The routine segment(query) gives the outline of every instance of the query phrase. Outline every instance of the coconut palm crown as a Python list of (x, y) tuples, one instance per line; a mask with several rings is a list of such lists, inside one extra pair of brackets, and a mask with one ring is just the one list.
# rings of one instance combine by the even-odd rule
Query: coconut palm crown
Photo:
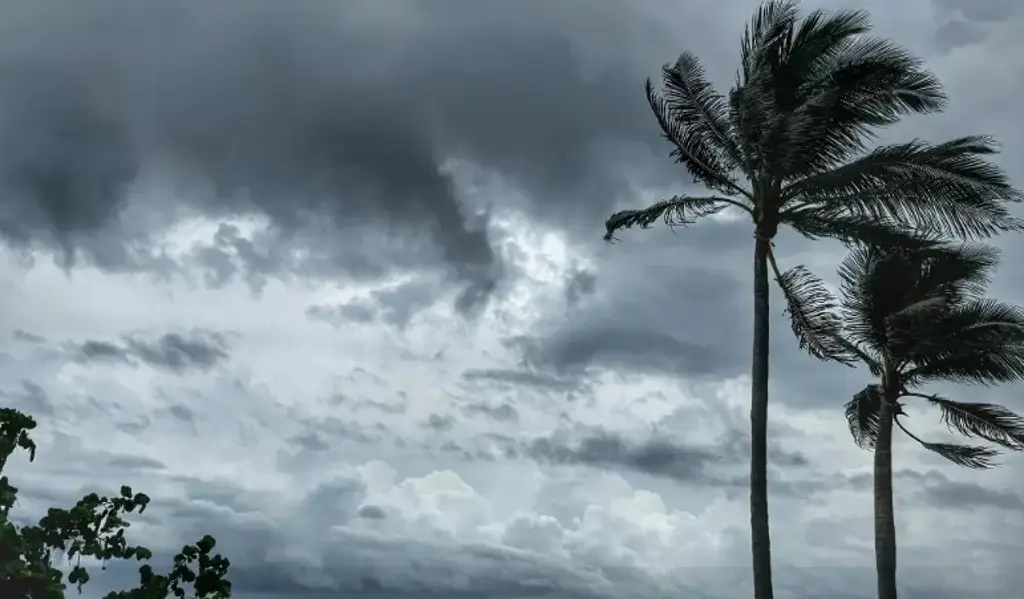
[[(886, 393), (893, 395), (893, 418), (897, 427), (925, 448), (961, 466), (978, 469), (990, 468), (999, 452), (992, 445), (1011, 450), (1024, 450), (1024, 419), (1003, 407), (986, 403), (960, 402), (917, 390), (931, 381), (988, 385), (1024, 381), (1024, 309), (983, 296), (998, 255), (996, 249), (978, 244), (952, 245), (936, 243), (916, 250), (862, 246), (851, 251), (838, 270), (842, 281), (836, 333), (860, 353), (860, 359), (880, 380), (857, 393), (844, 407), (854, 441), (860, 446), (872, 450), (877, 442), (881, 410)], [(903, 400), (920, 400), (938, 409), (943, 422), (955, 433), (990, 445), (936, 443), (924, 441), (906, 429), (900, 418), (906, 418)], [(821, 297), (819, 304), (831, 301)]]
[[(996, 250), (980, 244), (952, 245), (927, 240), (915, 248), (862, 246), (854, 248), (840, 266), (841, 297), (838, 303), (827, 294), (819, 294), (807, 301), (828, 317), (829, 335), (839, 340), (875, 375), (877, 382), (868, 385), (847, 403), (844, 410), (856, 444), (874, 451), (874, 525), (879, 599), (897, 599), (895, 534), (892, 469), (892, 440), (894, 425), (922, 447), (962, 466), (980, 469), (992, 467), (999, 448), (1017, 451), (1024, 450), (1024, 419), (1007, 408), (989, 403), (958, 401), (919, 390), (932, 381), (990, 385), (1024, 380), (1024, 309), (987, 298), (984, 291), (998, 256)], [(949, 430), (970, 440), (962, 443), (927, 441), (911, 432), (904, 423), (906, 401), (919, 401), (937, 409)]]

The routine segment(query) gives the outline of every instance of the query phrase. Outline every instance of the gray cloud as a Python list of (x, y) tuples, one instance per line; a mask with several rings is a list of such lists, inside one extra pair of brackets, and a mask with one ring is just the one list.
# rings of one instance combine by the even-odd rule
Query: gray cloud
[(1003, 20), (1016, 14), (1020, 8), (1015, 2), (1004, 0), (980, 0), (976, 2), (965, 0), (931, 0), (935, 6), (946, 11), (957, 11), (969, 20), (983, 22), (993, 22)]
[[(915, 500), (937, 507), (959, 510), (974, 510), (985, 507), (1013, 511), (1024, 510), (1024, 498), (1008, 491), (992, 488), (973, 483), (952, 480), (944, 473), (934, 470), (921, 471), (906, 469), (901, 469), (894, 472), (894, 484), (897, 496), (909, 493)], [(853, 488), (864, 491), (870, 491), (874, 482), (871, 474), (864, 473), (849, 477), (848, 482)]]
[(729, 376), (745, 368), (746, 352), (742, 344), (721, 342), (746, 337), (745, 318), (722, 319), (718, 316), (729, 310), (741, 315), (745, 313), (740, 282), (730, 271), (687, 263), (686, 259), (678, 256), (686, 248), (672, 247), (653, 248), (641, 242), (643, 257), (633, 248), (618, 252), (625, 244), (616, 245), (609, 253), (607, 268), (602, 276), (603, 295), (570, 312), (567, 319), (559, 319), (535, 337), (517, 340), (526, 362), (536, 368), (570, 376), (577, 375), (594, 366), (640, 373), (669, 373), (690, 376)]
[[(444, 261), (467, 286), (458, 305), (470, 310), (492, 291), (503, 273), (487, 229), (486, 206), (463, 202), (444, 163), (455, 154), (501, 173), (531, 193), (534, 211), (564, 215), (580, 197), (588, 196), (588, 211), (610, 206), (629, 186), (629, 157), (656, 139), (640, 89), (645, 72), (636, 70), (635, 52), (664, 59), (654, 39), (671, 40), (654, 15), (635, 15), (630, 3), (612, 2), (603, 11), (578, 13), (581, 3), (521, 2), (513, 12), (502, 2), (437, 2), (428, 10), (407, 1), (395, 12), (367, 3), (286, 7), (265, 0), (227, 9), (189, 0), (155, 8), (121, 0), (104, 0), (72, 9), (55, 2), (4, 2), (1, 56), (16, 57), (1, 63), (2, 131), (20, 144), (0, 153), (0, 185), (5, 189), (0, 232), (13, 245), (43, 242), (61, 247), (65, 264), (84, 257), (106, 269), (167, 267), (167, 260), (146, 250), (148, 234), (192, 208), (213, 216), (255, 212), (271, 218), (273, 230), (251, 243), (226, 224), (213, 246), (197, 248), (192, 266), (204, 266), (208, 282), (218, 284), (238, 273), (259, 286), (263, 275), (380, 276), (397, 265), (409, 267)], [(131, 186), (144, 178), (185, 188), (180, 205), (155, 206), (150, 216), (122, 213)], [(637, 30), (659, 31), (660, 38), (644, 37), (619, 60), (605, 53), (597, 63), (589, 53), (606, 45), (602, 27), (621, 26), (628, 11)], [(43, 47), (33, 42), (39, 34), (53, 41)], [(111, 23), (100, 35), (90, 23)]]
[(166, 469), (166, 465), (162, 462), (153, 458), (142, 456), (125, 456), (113, 456), (107, 461), (107, 465), (113, 468), (127, 470), (134, 470), (138, 471), (145, 470), (154, 470), (161, 471)]
[[(681, 482), (731, 487), (744, 484), (732, 473), (736, 468), (745, 464), (749, 454), (747, 436), (739, 431), (730, 432), (712, 444), (687, 444), (674, 441), (665, 436), (654, 436), (641, 440), (631, 440), (620, 434), (603, 431), (592, 431), (575, 438), (564, 432), (525, 441), (496, 438), (508, 456), (522, 455), (542, 463), (589, 466), (599, 468), (631, 471)], [(784, 449), (773, 443), (769, 449), (769, 459), (773, 466), (784, 468), (802, 467), (810, 464), (805, 454)]]
[(966, 46), (980, 42), (986, 39), (986, 32), (979, 26), (968, 21), (956, 19), (949, 21), (938, 28), (935, 34), (935, 42), (938, 49), (945, 53), (957, 48)]
[(360, 507), (358, 513), (359, 517), (367, 519), (378, 520), (386, 519), (386, 512), (379, 506), (367, 504)]
[(47, 341), (44, 337), (19, 329), (15, 329), (12, 333), (13, 339), (28, 343), (41, 343)]
[(430, 414), (430, 415), (424, 424), (429, 429), (442, 432), (451, 430), (455, 424), (455, 420), (450, 416), (444, 416), (436, 414)]
[(194, 330), (184, 334), (168, 333), (154, 339), (147, 339), (137, 335), (129, 335), (122, 338), (120, 342), (89, 340), (79, 343), (70, 344), (71, 351), (76, 359), (83, 362), (118, 361), (133, 365), (139, 363), (158, 369), (181, 373), (192, 370), (207, 371), (227, 360), (230, 356), (228, 343), (224, 335), (213, 331)]
[(595, 291), (597, 283), (597, 275), (593, 271), (576, 269), (572, 273), (566, 286), (566, 300), (569, 307), (575, 307), (581, 300)]
[(511, 388), (520, 386), (537, 387), (559, 392), (568, 392), (580, 390), (580, 382), (570, 379), (556, 377), (551, 375), (528, 370), (486, 369), (472, 369), (463, 372), (462, 377), (468, 381), (487, 381)]
[[(96, 0), (84, 8), (50, 0), (0, 2), (0, 129), (12, 143), (0, 151), (0, 237), (20, 250), (42, 244), (107, 270), (142, 269), (198, 275), (210, 287), (242, 279), (258, 291), (272, 278), (384, 277), (394, 271), (444, 266), (463, 288), (456, 305), (470, 315), (517, 270), (501, 261), (491, 209), (523, 208), (533, 220), (565, 229), (573, 243), (600, 246), (601, 221), (615, 205), (645, 202), (647, 187), (669, 182), (672, 194), (688, 191), (658, 138), (640, 90), (643, 77), (686, 46), (705, 58), (713, 77), (729, 83), (739, 29), (751, 5), (722, 6), (713, 11), (695, 3), (562, 0), (313, 3), (283, 6), (264, 0), (228, 8), (190, 0), (153, 6), (126, 0)], [(563, 307), (521, 340), (508, 340), (525, 358), (521, 370), (467, 371), (465, 384), (496, 385), (500, 393), (528, 388), (578, 397), (595, 370), (718, 379), (746, 373), (749, 348), (749, 223), (706, 222), (686, 232), (630, 232), (619, 245), (599, 249), (594, 270), (570, 274)], [(236, 566), (236, 596), (336, 596), (345, 590), (357, 596), (564, 597), (601, 596), (591, 583), (601, 567), (559, 562), (522, 550), (381, 536), (379, 528), (394, 518), (377, 519), (357, 484), (326, 491), (283, 521), (298, 527), (307, 513), (316, 523), (302, 543), (319, 544), (328, 523), (351, 526), (317, 554), (330, 571), (275, 552), (286, 544), (272, 524), (258, 522), (261, 501), (237, 498), (241, 491), (186, 481), (197, 501), (215, 504), (182, 506), (175, 514), (217, 526)], [(536, 461), (642, 472), (665, 479), (741, 488), (744, 435), (689, 446), (674, 433), (657, 439), (628, 439), (589, 433), (510, 447)], [(773, 401), (794, 408), (841, 406), (867, 374), (822, 366), (795, 351), (777, 298), (773, 308)], [(289, 446), (278, 465), (294, 473), (344, 442), (378, 444), (392, 432), (362, 420), (405, 413), (402, 403), (360, 397), (330, 406), (338, 417), (308, 419), (280, 436)], [(437, 299), (442, 283), (415, 281), (342, 305), (311, 306), (307, 315), (343, 327), (352, 322), (382, 322), (400, 330)], [(210, 244), (193, 247), (179, 264), (151, 248), (152, 235), (195, 212), (220, 220), (250, 213), (269, 217), (271, 229), (246, 238), (239, 227), (225, 221)], [(852, 567), (819, 572), (779, 567), (780, 590), (795, 597), (853, 597), (872, 572)], [(965, 111), (934, 122), (1000, 132), (1014, 121), (992, 103), (1017, 101), (998, 86), (953, 90)], [(987, 32), (1009, 13), (993, 2), (935, 4), (970, 21), (962, 30), (920, 28), (922, 41), (950, 48)], [(952, 509), (957, 502), (1013, 509), (1013, 496), (934, 481), (907, 489), (907, 497)], [(698, 590), (656, 589), (627, 566), (604, 570), (619, 597), (701, 596)], [(501, 175), (515, 189), (481, 192), (439, 166), (454, 154)], [(127, 340), (95, 340), (83, 353), (135, 363), (160, 362), (160, 341), (150, 339), (143, 359)], [(526, 406), (506, 403), (504, 395), (457, 407), (508, 425)], [(46, 392), (17, 387), (18, 373), (3, 400), (48, 406)], [(114, 413), (108, 421), (135, 436), (158, 418)], [(785, 469), (805, 467), (809, 457), (775, 446), (771, 463)], [(787, 265), (810, 244), (784, 237), (777, 251)], [(993, 79), (1015, 82), (1014, 60), (993, 61)], [(843, 549), (830, 513), (818, 545)], [(909, 586), (907, 597), (941, 597), (942, 590)], [(907, 568), (905, 578), (932, 581), (941, 577)], [(1019, 285), (1019, 273), (1007, 273), (1009, 298)], [(927, 128), (908, 134), (940, 139), (946, 134)], [(834, 251), (828, 244), (815, 244), (811, 257)], [(156, 466), (141, 459), (132, 466), (140, 472)], [(130, 470), (131, 457), (110, 457)], [(128, 185), (142, 188), (129, 204)], [(724, 576), (745, 578), (745, 567)]]
[(980, 507), (989, 507), (1018, 512), (1024, 512), (1024, 498), (1016, 494), (976, 484), (952, 481), (945, 481), (937, 484), (930, 484), (922, 494), (931, 503), (938, 506), (956, 509), (971, 510)]
[(23, 379), (20, 384), (20, 388), (15, 390), (0, 389), (0, 395), (3, 399), (5, 406), (21, 410), (36, 417), (53, 415), (55, 411), (54, 402), (48, 393), (36, 383)]
[(506, 402), (495, 405), (481, 403), (464, 406), (461, 411), (466, 415), (471, 416), (482, 416), (501, 423), (512, 423), (517, 422), (519, 418), (519, 414), (515, 407), (511, 404)]
[(327, 399), (327, 403), (332, 406), (343, 406), (352, 413), (367, 411), (377, 412), (390, 415), (398, 415), (405, 414), (408, 408), (408, 396), (403, 390), (397, 394), (397, 401), (390, 401), (365, 397), (356, 398), (340, 393), (333, 394)]
[(524, 448), (527, 456), (542, 462), (565, 464), (577, 464), (604, 467), (620, 467), (658, 476), (663, 476), (684, 482), (705, 482), (708, 478), (707, 468), (719, 460), (719, 456), (707, 447), (687, 447), (660, 440), (654, 440), (632, 445), (618, 436), (607, 434), (598, 434), (581, 440), (577, 445), (548, 438), (536, 439)]

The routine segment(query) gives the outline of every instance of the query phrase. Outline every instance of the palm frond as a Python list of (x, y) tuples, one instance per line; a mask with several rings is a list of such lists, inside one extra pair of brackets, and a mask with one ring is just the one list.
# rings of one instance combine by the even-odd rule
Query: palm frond
[(921, 340), (913, 349), (913, 365), (904, 375), (909, 384), (917, 384), (931, 380), (942, 380), (986, 385), (1024, 380), (1024, 309), (989, 299), (971, 301), (955, 308), (947, 315), (930, 323), (921, 336)]
[(693, 224), (697, 219), (720, 212), (730, 204), (720, 198), (683, 196), (679, 195), (656, 203), (644, 209), (634, 210), (625, 210), (614, 213), (606, 220), (606, 234), (603, 238), (607, 241), (613, 241), (615, 232), (619, 230), (633, 227), (648, 228), (656, 221), (663, 220), (667, 226), (687, 226)]
[(745, 28), (741, 42), (741, 55), (742, 83), (749, 83), (766, 66), (777, 64), (782, 52), (783, 45), (791, 38), (798, 17), (797, 0), (770, 0), (761, 4)]
[(1012, 186), (1004, 172), (984, 157), (996, 153), (994, 142), (985, 136), (973, 136), (955, 139), (941, 144), (928, 144), (920, 141), (881, 147), (859, 159), (828, 171), (812, 175), (791, 185), (786, 192), (788, 200), (801, 207), (816, 207), (871, 218), (882, 217), (909, 228), (952, 234), (962, 238), (987, 237), (1005, 231), (1024, 229), (1024, 222), (1010, 215), (1006, 204), (1022, 201), (1021, 193)]
[(824, 125), (825, 121), (835, 120), (833, 116), (817, 110), (800, 110), (807, 100), (807, 94), (801, 93), (805, 83), (812, 74), (816, 63), (850, 38), (870, 30), (870, 20), (864, 11), (831, 11), (815, 10), (792, 25), (779, 47), (777, 58), (770, 68), (761, 71), (769, 71), (770, 77), (762, 77), (759, 83), (770, 86), (774, 99), (760, 117), (768, 126), (759, 138), (759, 149), (764, 153), (766, 170), (781, 180), (792, 179), (791, 173), (805, 172), (808, 166), (806, 160), (807, 149), (816, 144), (809, 125), (814, 124), (814, 133), (819, 135), (828, 129)]
[[(906, 114), (934, 112), (942, 108), (945, 100), (941, 85), (934, 75), (924, 69), (922, 61), (903, 48), (885, 39), (848, 36), (833, 44), (810, 65), (793, 93), (795, 106), (776, 142), (786, 149), (791, 168), (785, 173), (787, 179), (824, 171), (850, 160), (866, 150), (865, 141), (873, 139), (877, 128), (893, 124)], [(846, 17), (859, 26), (858, 17), (863, 19), (862, 31), (867, 29), (867, 17), (854, 11)]]
[(919, 443), (926, 449), (935, 453), (960, 466), (975, 469), (989, 469), (995, 466), (994, 458), (998, 457), (999, 452), (988, 447), (941, 443), (929, 443), (923, 441)]
[(903, 48), (886, 39), (862, 37), (847, 37), (817, 59), (797, 93), (802, 100), (790, 120), (786, 141), (796, 149), (801, 169), (792, 174), (820, 172), (849, 160), (865, 150), (864, 141), (874, 138), (874, 129), (893, 124), (906, 114), (940, 111), (946, 100), (938, 79), (923, 67), (922, 61)]
[(736, 83), (729, 95), (729, 113), (733, 128), (737, 133), (741, 151), (748, 166), (759, 171), (764, 169), (766, 162), (771, 160), (775, 149), (766, 145), (766, 132), (779, 115), (777, 104), (777, 91), (781, 88), (776, 80), (786, 49), (790, 44), (797, 21), (797, 2), (793, 0), (772, 0), (762, 3), (746, 27), (741, 42), (741, 67), (736, 77)]
[(663, 96), (668, 107), (671, 111), (671, 119), (705, 141), (716, 150), (718, 163), (725, 172), (746, 168), (732, 128), (725, 98), (717, 92), (707, 78), (705, 69), (696, 56), (689, 52), (683, 52), (674, 65), (666, 65), (662, 68)]
[(815, 72), (819, 64), (830, 57), (838, 50), (849, 44), (851, 39), (871, 31), (871, 19), (868, 12), (861, 10), (830, 10), (816, 9), (805, 15), (800, 21), (793, 38), (787, 62), (787, 66), (797, 81), (801, 82), (801, 87), (806, 86), (808, 82), (808, 76)]
[(898, 357), (920, 354), (931, 344), (939, 351), (949, 346), (949, 335), (955, 327), (947, 321), (949, 316), (983, 293), (991, 271), (998, 261), (999, 252), (994, 248), (976, 243), (951, 244), (923, 236), (916, 249), (881, 245), (858, 245), (851, 250), (838, 268), (842, 301), (840, 310), (847, 330), (852, 339)]
[(967, 437), (974, 437), (983, 439), (1011, 450), (1024, 450), (1024, 418), (1003, 406), (985, 403), (956, 402), (936, 395), (907, 394), (911, 396), (922, 397), (941, 410), (943, 422), (949, 430)]
[(859, 357), (852, 349), (852, 344), (843, 339), (840, 316), (836, 313), (837, 301), (822, 281), (803, 266), (799, 265), (777, 275), (777, 281), (787, 302), (787, 313), (790, 317), (792, 329), (797, 338), (799, 347), (818, 359), (839, 362), (852, 367)]
[(876, 383), (867, 386), (862, 390), (854, 395), (852, 399), (843, 406), (851, 434), (856, 444), (863, 449), (873, 449), (877, 440), (882, 402), (882, 387)]
[(963, 300), (976, 298), (984, 293), (989, 282), (992, 272), (999, 262), (1000, 252), (997, 248), (985, 244), (968, 242), (955, 245), (949, 244), (936, 244), (932, 247), (917, 252), (920, 258), (920, 275), (916, 281), (916, 285), (923, 295), (931, 294), (941, 288), (946, 288), (952, 291), (953, 308)]
[(782, 222), (789, 225), (803, 236), (813, 240), (828, 238), (836, 240), (848, 246), (863, 244), (885, 247), (899, 247), (912, 248), (921, 247), (928, 244), (927, 232), (916, 232), (884, 216), (859, 215), (830, 209), (810, 208), (804, 208), (795, 210), (783, 210), (780, 216)]
[(685, 112), (675, 101), (671, 101), (653, 88), (652, 82), (648, 80), (645, 87), (648, 102), (662, 131), (663, 137), (675, 146), (670, 155), (684, 166), (695, 180), (718, 192), (730, 195), (744, 192), (730, 172), (730, 165), (721, 154), (714, 138), (708, 138), (706, 128), (695, 126), (685, 118)]

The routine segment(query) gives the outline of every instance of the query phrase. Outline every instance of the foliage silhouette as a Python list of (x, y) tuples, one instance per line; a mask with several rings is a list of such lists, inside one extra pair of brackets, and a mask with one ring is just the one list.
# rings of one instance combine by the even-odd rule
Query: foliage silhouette
[(698, 58), (688, 51), (662, 69), (661, 92), (648, 80), (645, 93), (665, 139), (674, 147), (670, 155), (713, 194), (708, 196), (675, 196), (644, 209), (619, 211), (607, 219), (605, 240), (613, 241), (620, 228), (648, 227), (660, 219), (670, 226), (687, 225), (731, 207), (752, 217), (754, 234), (754, 326), (751, 373), (751, 431), (750, 498), (752, 553), (755, 599), (773, 598), (767, 494), (767, 419), (769, 364), (769, 264), (784, 295), (798, 344), (817, 357), (852, 364), (860, 358), (855, 350), (827, 334), (833, 317), (819, 303), (803, 303), (826, 291), (802, 266), (781, 273), (775, 258), (772, 241), (781, 226), (788, 226), (809, 239), (829, 238), (887, 246), (913, 246), (919, 241), (912, 231), (938, 232), (965, 238), (982, 238), (1022, 227), (1022, 222), (1011, 216), (1006, 205), (1022, 200), (1001, 170), (986, 158), (997, 151), (992, 140), (981, 136), (964, 137), (936, 144), (914, 141), (867, 150), (875, 129), (896, 123), (905, 114), (939, 112), (947, 101), (938, 80), (910, 53), (890, 41), (869, 36), (871, 26), (867, 12), (815, 10), (800, 18), (795, 0), (776, 0), (763, 3), (750, 21), (741, 39), (741, 65), (727, 98), (713, 89)]
[[(108, 497), (90, 493), (69, 509), (50, 508), (36, 525), (18, 527), (10, 519), (10, 513), (16, 503), (18, 490), (3, 473), (7, 460), (19, 449), (27, 452), (30, 460), (34, 460), (36, 447), (29, 434), (37, 425), (32, 417), (11, 408), (0, 408), (0, 597), (14, 599), (63, 599), (68, 586), (74, 586), (79, 592), (90, 579), (90, 574), (81, 561), (82, 557), (98, 560), (104, 567), (111, 560), (134, 560), (144, 562), (152, 558), (152, 552), (144, 547), (129, 544), (125, 536), (130, 523), (124, 518), (129, 513), (145, 511), (151, 499), (144, 494), (135, 492), (128, 486), (122, 486), (116, 496)], [(184, 546), (174, 558), (169, 574), (156, 574), (149, 564), (139, 567), (139, 585), (133, 589), (108, 593), (103, 599), (165, 599), (169, 597), (200, 599), (223, 599), (231, 596), (231, 583), (225, 578), (230, 564), (225, 557), (212, 553), (217, 541), (207, 534), (196, 543)], [(66, 558), (70, 567), (66, 573), (55, 565), (59, 557)]]
[[(879, 599), (897, 598), (896, 571), (897, 565), (893, 502), (892, 437), (894, 425), (924, 448), (962, 466), (979, 469), (990, 468), (998, 452), (991, 445), (1014, 451), (1024, 450), (1024, 418), (997, 404), (956, 401), (915, 390), (928, 382), (945, 381), (986, 385), (1024, 380), (1024, 309), (984, 297), (990, 273), (999, 260), (996, 250), (980, 244), (954, 245), (932, 241), (917, 249), (864, 246), (854, 248), (840, 266), (841, 299), (837, 302), (827, 295), (806, 299), (813, 307), (833, 315), (826, 334), (855, 349), (878, 382), (866, 386), (845, 405), (845, 412), (854, 441), (861, 447), (874, 450), (874, 496), (876, 563)], [(907, 418), (903, 403), (907, 398), (920, 400), (938, 409), (949, 431), (989, 445), (928, 442), (908, 430), (903, 421)]]

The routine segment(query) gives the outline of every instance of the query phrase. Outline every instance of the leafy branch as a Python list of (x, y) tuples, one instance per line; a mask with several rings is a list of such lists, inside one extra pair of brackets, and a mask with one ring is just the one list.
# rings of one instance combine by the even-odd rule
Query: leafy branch
[[(29, 434), (37, 425), (32, 417), (11, 408), (0, 408), (0, 597), (15, 599), (64, 599), (67, 587), (72, 584), (79, 593), (92, 577), (82, 562), (83, 557), (99, 560), (102, 570), (111, 560), (133, 560), (147, 563), (153, 554), (147, 547), (129, 544), (125, 534), (130, 525), (125, 516), (133, 512), (144, 513), (151, 499), (126, 485), (121, 487), (117, 496), (110, 497), (89, 493), (69, 509), (52, 508), (34, 525), (18, 527), (9, 518), (10, 511), (16, 505), (18, 489), (1, 473), (9, 457), (19, 449), (28, 452), (30, 461), (34, 461), (36, 447)], [(133, 589), (108, 593), (103, 599), (165, 599), (171, 596), (181, 599), (224, 599), (230, 596), (231, 584), (226, 578), (230, 560), (212, 553), (217, 541), (207, 534), (195, 544), (185, 545), (174, 558), (171, 570), (167, 575), (156, 574), (148, 563), (139, 567), (139, 585)], [(64, 557), (71, 567), (66, 572), (54, 566)]]

